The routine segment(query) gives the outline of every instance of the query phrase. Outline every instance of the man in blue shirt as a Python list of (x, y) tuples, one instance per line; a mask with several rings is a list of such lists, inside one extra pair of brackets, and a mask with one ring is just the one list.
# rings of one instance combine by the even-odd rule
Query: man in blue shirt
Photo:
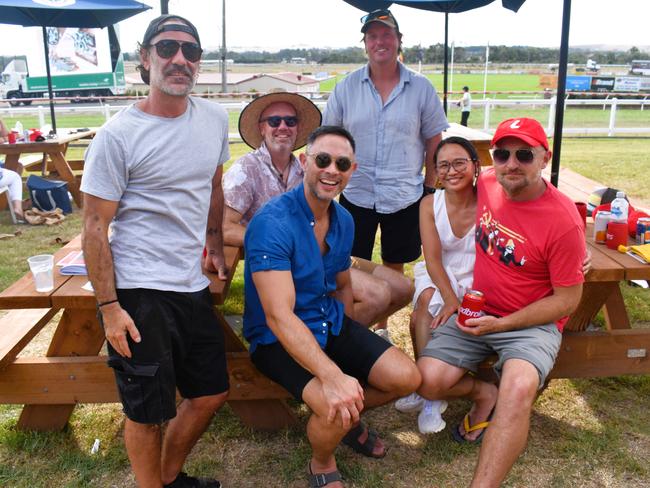
[[(396, 20), (390, 10), (375, 10), (362, 18), (363, 25), (361, 30), (369, 63), (352, 73), (337, 85), (328, 100), (322, 124), (342, 126), (351, 133), (358, 145), (357, 158), (359, 167), (340, 199), (341, 204), (351, 212), (355, 222), (355, 236), (352, 255), (371, 260), (377, 228), (381, 227), (381, 254), (384, 265), (403, 273), (403, 263), (414, 261), (421, 253), (419, 230), (419, 202), (424, 190), (432, 193), (435, 182), (434, 152), (448, 123), (435, 89), (427, 78), (408, 69), (398, 61), (402, 37)], [(421, 175), (424, 163), (425, 175)]]
[(351, 215), (334, 200), (346, 185), (356, 167), (354, 160), (354, 140), (346, 130), (338, 127), (325, 126), (317, 129), (309, 136), (306, 153), (300, 154), (300, 162), (304, 172), (303, 184), (269, 201), (254, 217), (248, 227), (245, 238), (246, 251), (244, 333), (249, 342), (252, 361), (260, 371), (283, 386), (299, 400), (304, 401), (313, 412), (306, 428), (313, 452), (309, 467), (311, 486), (341, 486), (333, 451), (341, 440), (357, 451), (372, 457), (383, 457), (386, 448), (373, 432), (359, 421), (360, 412), (365, 408), (377, 406), (414, 391), (420, 384), (420, 376), (412, 360), (402, 352), (348, 317), (352, 309), (352, 296), (349, 273), (353, 225)]

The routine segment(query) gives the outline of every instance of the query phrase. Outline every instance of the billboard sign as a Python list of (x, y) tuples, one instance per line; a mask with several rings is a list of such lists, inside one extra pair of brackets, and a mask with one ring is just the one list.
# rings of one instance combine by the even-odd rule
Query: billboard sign
[(591, 91), (598, 92), (604, 92), (613, 91), (615, 82), (615, 77), (597, 76), (593, 76), (591, 84)]
[(621, 77), (616, 77), (614, 91), (621, 92), (639, 92), (640, 86), (640, 78), (636, 77), (625, 76)]
[[(58, 76), (101, 73), (112, 73), (112, 68), (108, 29), (92, 28), (79, 28), (47, 27), (47, 32), (51, 73), (53, 77)], [(44, 50), (42, 44), (41, 28), (27, 28), (35, 33), (27, 37), (31, 40), (31, 45), (27, 46), (27, 59), (30, 77), (46, 77), (46, 71)]]
[(591, 84), (591, 76), (574, 75), (570, 75), (566, 77), (566, 91), (589, 91)]

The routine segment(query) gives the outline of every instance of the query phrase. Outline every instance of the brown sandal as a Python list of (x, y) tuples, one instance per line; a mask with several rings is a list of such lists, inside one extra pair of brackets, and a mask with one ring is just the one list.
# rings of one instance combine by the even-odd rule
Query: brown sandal
[(335, 470), (331, 472), (325, 473), (321, 473), (313, 474), (311, 467), (311, 460), (308, 464), (308, 480), (310, 488), (321, 488), (326, 486), (331, 483), (338, 481), (342, 481), (342, 477), (339, 471)]

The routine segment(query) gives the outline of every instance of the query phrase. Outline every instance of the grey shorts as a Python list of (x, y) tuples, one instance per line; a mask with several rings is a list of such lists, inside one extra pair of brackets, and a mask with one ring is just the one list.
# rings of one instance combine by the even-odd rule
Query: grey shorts
[(504, 364), (508, 359), (519, 359), (529, 362), (537, 369), (539, 376), (539, 389), (543, 386), (546, 378), (552, 369), (562, 341), (562, 336), (555, 323), (541, 325), (518, 330), (488, 334), (481, 336), (475, 336), (464, 333), (456, 325), (457, 314), (453, 314), (448, 321), (433, 331), (431, 339), (423, 351), (421, 356), (431, 357), (460, 368), (476, 373), (481, 362), (494, 353), (499, 357), (493, 368), (499, 377)]

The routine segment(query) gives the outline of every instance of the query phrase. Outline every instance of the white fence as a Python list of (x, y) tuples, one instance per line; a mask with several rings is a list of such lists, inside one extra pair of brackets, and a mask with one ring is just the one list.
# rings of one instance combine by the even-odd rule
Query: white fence
[[(595, 100), (587, 99), (565, 99), (566, 108), (585, 106), (592, 106), (601, 107), (603, 111), (609, 111), (609, 122), (607, 126), (597, 127), (568, 127), (565, 119), (563, 130), (565, 135), (576, 134), (584, 135), (595, 134), (605, 134), (609, 137), (613, 137), (619, 134), (650, 134), (650, 109), (648, 113), (648, 123), (639, 127), (617, 126), (617, 113), (619, 107), (628, 106), (644, 112), (645, 106), (650, 104), (650, 96), (642, 100), (620, 100), (616, 98)], [(526, 114), (526, 109), (548, 109), (548, 120), (546, 128), (548, 134), (553, 135), (556, 109), (556, 97), (549, 99), (472, 99), (472, 106), (474, 110), (483, 109), (483, 131), (488, 132), (494, 132), (491, 128), (492, 121), (496, 125), (500, 120), (491, 121), (493, 110), (498, 107), (509, 108), (521, 108), (522, 115)], [(4, 119), (7, 126), (12, 126), (11, 119), (19, 120), (21, 116), (37, 114), (40, 128), (45, 124), (46, 117), (49, 117), (49, 106), (45, 105), (27, 107), (5, 108), (0, 108), (0, 118)], [(115, 113), (125, 106), (106, 103), (99, 106), (56, 105), (56, 114), (102, 114), (106, 121)], [(248, 101), (220, 101), (221, 105), (230, 112), (239, 112), (247, 105)], [(322, 111), (325, 107), (326, 101), (322, 99), (313, 101)], [(239, 139), (239, 134), (231, 133), (232, 139)], [(455, 110), (450, 104), (450, 111)]]

